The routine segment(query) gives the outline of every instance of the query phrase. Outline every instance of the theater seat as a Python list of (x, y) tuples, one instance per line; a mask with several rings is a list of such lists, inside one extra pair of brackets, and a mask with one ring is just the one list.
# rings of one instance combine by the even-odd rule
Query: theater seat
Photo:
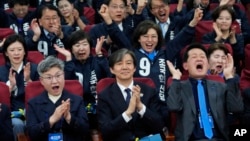
[[(39, 52), (37, 51), (28, 51), (27, 61), (30, 62), (37, 64), (39, 64), (39, 62), (43, 60), (44, 56)], [(3, 53), (0, 53), (0, 66), (5, 64), (5, 61)]]
[(3, 54), (4, 53), (0, 53), (0, 66), (4, 65), (5, 64), (5, 60)]
[(10, 28), (0, 28), (0, 40), (2, 40), (8, 36), (14, 34), (15, 34), (14, 30)]
[[(210, 10), (212, 11), (219, 6), (219, 3), (210, 3), (209, 7), (210, 5)], [(238, 6), (244, 13), (246, 11), (244, 5), (243, 7), (242, 3), (235, 3), (234, 5)]]
[(27, 61), (28, 60), (30, 62), (37, 64), (39, 64), (44, 58), (43, 54), (42, 54), (38, 51), (28, 51)]
[(11, 106), (10, 99), (10, 95), (9, 88), (4, 82), (0, 82), (0, 103), (4, 103), (5, 104), (10, 108)]
[(90, 25), (95, 24), (95, 10), (93, 8), (89, 7), (84, 7), (83, 10), (83, 14), (88, 20)]
[[(27, 109), (27, 104), (29, 100), (36, 96), (37, 96), (42, 93), (45, 89), (44, 88), (40, 82), (41, 81), (34, 81), (29, 83), (28, 83), (26, 87), (25, 88), (25, 106)], [(82, 86), (78, 80), (65, 80), (65, 89), (71, 93), (79, 96), (83, 97), (84, 91)]]
[[(195, 41), (197, 42), (201, 42), (204, 35), (213, 31), (213, 21), (211, 20), (205, 20), (207, 21), (203, 20), (205, 21), (199, 21), (195, 28)], [(238, 22), (236, 21), (234, 21), (232, 25), (232, 26), (236, 26), (236, 33), (241, 33), (241, 28)]]
[[(100, 80), (97, 84), (96, 91), (97, 89), (97, 94), (98, 94), (107, 87), (113, 83), (116, 82), (115, 78), (104, 78)], [(155, 88), (155, 85), (152, 79), (143, 77), (136, 77), (135, 76), (134, 81), (141, 82), (151, 87)]]
[(250, 66), (249, 62), (250, 56), (250, 44), (247, 44), (245, 47), (245, 55), (244, 66), (241, 73), (240, 82), (240, 89), (243, 90), (250, 87)]
[(90, 25), (86, 25), (86, 27), (84, 29), (85, 32), (89, 33), (91, 29), (96, 25), (94, 24)]

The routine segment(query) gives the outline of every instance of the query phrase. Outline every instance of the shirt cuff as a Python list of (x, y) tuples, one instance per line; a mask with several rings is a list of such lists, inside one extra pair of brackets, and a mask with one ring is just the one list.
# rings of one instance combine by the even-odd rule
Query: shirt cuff
[(138, 112), (138, 113), (141, 117), (141, 119), (144, 115), (146, 110), (146, 107), (143, 103), (143, 106), (141, 110), (136, 112)]
[(132, 116), (130, 117), (124, 112), (123, 111), (122, 116), (126, 123), (128, 123), (131, 119), (132, 121)]

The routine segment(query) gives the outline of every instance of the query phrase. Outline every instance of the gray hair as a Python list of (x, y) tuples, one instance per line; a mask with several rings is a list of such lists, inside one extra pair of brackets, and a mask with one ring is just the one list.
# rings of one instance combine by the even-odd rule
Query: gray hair
[(47, 57), (38, 64), (37, 70), (40, 76), (45, 72), (49, 71), (51, 68), (56, 67), (60, 69), (60, 70), (64, 70), (64, 62), (61, 60), (53, 56), (49, 56)]

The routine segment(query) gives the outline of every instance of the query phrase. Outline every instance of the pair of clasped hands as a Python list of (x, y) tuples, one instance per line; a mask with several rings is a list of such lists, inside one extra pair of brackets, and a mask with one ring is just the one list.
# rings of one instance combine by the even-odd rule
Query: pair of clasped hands
[(69, 124), (71, 120), (70, 105), (70, 100), (69, 97), (66, 101), (62, 100), (61, 105), (60, 105), (55, 109), (54, 113), (50, 116), (49, 120), (50, 126), (51, 127), (57, 122), (63, 118), (65, 119), (68, 124)]
[(129, 104), (127, 110), (125, 111), (126, 115), (128, 115), (130, 118), (132, 114), (136, 111), (140, 111), (143, 107), (144, 104), (141, 101), (140, 97), (141, 93), (141, 89), (139, 85), (135, 85), (134, 87), (133, 85), (132, 92), (132, 96), (131, 96)]

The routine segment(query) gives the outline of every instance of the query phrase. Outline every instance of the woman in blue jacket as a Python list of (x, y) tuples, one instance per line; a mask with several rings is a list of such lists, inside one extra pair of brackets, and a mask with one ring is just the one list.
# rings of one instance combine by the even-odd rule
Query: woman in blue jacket
[(10, 94), (11, 101), (12, 121), (15, 138), (19, 133), (24, 133), (25, 122), (23, 121), (25, 120), (24, 113), (25, 106), (24, 102), (25, 98), (25, 87), (29, 82), (40, 79), (39, 78), (39, 76), (36, 69), (37, 69), (37, 65), (30, 62), (27, 62), (27, 58), (28, 50), (24, 40), (21, 35), (14, 34), (6, 38), (2, 48), (3, 50), (5, 61), (5, 65), (1, 66), (0, 67), (0, 81), (5, 82), (9, 87), (11, 95)]
[(80, 30), (72, 33), (68, 40), (68, 45), (70, 52), (66, 49), (55, 46), (55, 49), (66, 57), (65, 68), (65, 75), (66, 79), (78, 79), (83, 86), (84, 90), (84, 94), (83, 98), (84, 100), (85, 108), (88, 114), (90, 123), (90, 129), (97, 129), (96, 110), (97, 95), (96, 90), (96, 85), (99, 80), (106, 77), (110, 77), (111, 75), (108, 64), (108, 60), (103, 54), (101, 50), (104, 40), (104, 36), (98, 39), (95, 51), (96, 56), (91, 55), (91, 49), (92, 45), (91, 40), (85, 31)]

